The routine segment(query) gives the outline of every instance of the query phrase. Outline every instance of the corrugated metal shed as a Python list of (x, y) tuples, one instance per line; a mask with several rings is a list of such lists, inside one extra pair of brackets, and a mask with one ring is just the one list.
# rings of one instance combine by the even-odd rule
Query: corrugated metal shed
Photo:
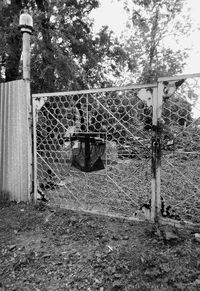
[(30, 201), (31, 181), (31, 139), (29, 119), (30, 105), (30, 81), (21, 80), (1, 84), (0, 85), (0, 198), (7, 196), (10, 200), (17, 201)]

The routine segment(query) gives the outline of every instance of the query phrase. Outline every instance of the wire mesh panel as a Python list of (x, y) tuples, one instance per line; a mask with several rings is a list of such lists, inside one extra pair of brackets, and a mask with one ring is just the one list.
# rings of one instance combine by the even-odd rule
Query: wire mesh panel
[(163, 125), (162, 138), (162, 163), (161, 170), (161, 194), (172, 208), (169, 207), (172, 218), (188, 220), (195, 222), (200, 222), (200, 101), (199, 97), (200, 91), (200, 78), (194, 78), (190, 79), (184, 79), (176, 81), (163, 81), (163, 95), (162, 118)]
[(36, 118), (35, 132), (36, 136), (37, 170), (37, 179), (39, 187), (43, 190), (51, 202), (68, 208), (131, 217), (140, 205), (150, 198), (151, 192), (151, 142), (152, 108), (151, 104), (153, 88), (128, 88), (118, 89), (111, 88), (107, 90), (99, 90), (49, 94), (38, 94), (33, 96)]

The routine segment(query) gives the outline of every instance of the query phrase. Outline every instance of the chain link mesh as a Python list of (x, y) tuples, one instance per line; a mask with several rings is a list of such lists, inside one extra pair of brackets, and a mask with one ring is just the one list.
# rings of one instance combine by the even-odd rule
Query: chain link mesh
[(36, 135), (37, 159), (37, 175), (38, 183), (47, 196), (51, 203), (60, 205), (69, 208), (123, 216), (132, 216), (139, 205), (149, 199), (151, 194), (151, 138), (152, 116), (152, 107), (148, 105), (138, 97), (139, 90), (133, 89), (131, 90), (99, 91), (88, 93), (55, 94), (55, 96), (42, 96), (34, 99), (37, 109)]
[(200, 85), (200, 79), (196, 78), (185, 80), (179, 88), (174, 93), (163, 100), (162, 113), (162, 118), (164, 123), (162, 137), (162, 154), (161, 177), (161, 194), (166, 200), (168, 205), (171, 205), (181, 218), (195, 222), (200, 222), (200, 156), (200, 105), (199, 101)]

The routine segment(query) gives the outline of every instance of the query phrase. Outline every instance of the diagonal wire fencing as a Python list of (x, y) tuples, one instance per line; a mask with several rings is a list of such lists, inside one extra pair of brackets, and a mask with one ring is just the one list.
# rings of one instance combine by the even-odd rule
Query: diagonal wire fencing
[(33, 94), (33, 102), (35, 118), (34, 128), (35, 136), (35, 145), (36, 183), (43, 189), (51, 203), (67, 208), (126, 217), (133, 217), (136, 210), (151, 197), (151, 138), (152, 116), (152, 106), (141, 97), (141, 90), (154, 90), (149, 86), (114, 88), (107, 89), (45, 94)]
[(168, 205), (172, 206), (176, 212), (182, 219), (189, 220), (193, 222), (200, 222), (200, 140), (200, 78), (198, 77), (184, 79), (179, 88), (168, 98), (163, 98), (162, 111), (162, 117), (164, 121), (164, 124), (162, 136), (162, 154), (161, 177), (161, 194), (166, 200)]

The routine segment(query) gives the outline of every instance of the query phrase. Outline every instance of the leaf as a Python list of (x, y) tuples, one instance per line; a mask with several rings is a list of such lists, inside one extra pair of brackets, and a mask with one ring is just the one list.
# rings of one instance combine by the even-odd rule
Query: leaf
[(121, 281), (119, 280), (115, 280), (112, 285), (112, 289), (110, 290), (115, 291), (122, 290), (123, 285)]
[(165, 233), (165, 237), (166, 241), (175, 241), (179, 240), (179, 239), (178, 235), (177, 235), (171, 231), (166, 231)]
[(16, 247), (16, 245), (11, 245), (9, 246), (8, 247), (9, 251), (11, 251), (15, 249)]

